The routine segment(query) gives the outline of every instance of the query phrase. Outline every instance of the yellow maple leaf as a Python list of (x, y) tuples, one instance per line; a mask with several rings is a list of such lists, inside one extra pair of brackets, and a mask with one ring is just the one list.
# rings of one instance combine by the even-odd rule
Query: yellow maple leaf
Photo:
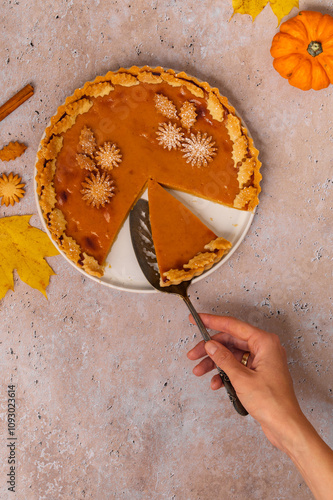
[(21, 279), (30, 286), (38, 290), (47, 298), (45, 290), (49, 283), (50, 276), (55, 274), (44, 258), (54, 256), (59, 253), (45, 233), (29, 224), (31, 215), (25, 215), (0, 218), (0, 300), (4, 297), (9, 289), (14, 290), (13, 270), (16, 269)]
[(281, 21), (294, 7), (299, 8), (299, 0), (232, 0), (232, 4), (234, 9), (233, 15), (236, 13), (247, 14), (251, 15), (253, 21), (269, 2), (274, 13), (278, 19), (278, 25)]

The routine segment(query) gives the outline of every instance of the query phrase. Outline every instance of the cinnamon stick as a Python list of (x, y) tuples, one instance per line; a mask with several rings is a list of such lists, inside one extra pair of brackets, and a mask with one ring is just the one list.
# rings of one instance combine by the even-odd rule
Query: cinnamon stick
[(33, 87), (29, 84), (23, 88), (16, 94), (0, 107), (0, 121), (1, 121), (22, 104), (33, 95), (34, 91)]

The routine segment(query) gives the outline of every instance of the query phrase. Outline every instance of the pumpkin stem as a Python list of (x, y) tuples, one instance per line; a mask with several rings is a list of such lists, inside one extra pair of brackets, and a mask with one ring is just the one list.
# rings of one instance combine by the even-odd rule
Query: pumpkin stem
[(321, 43), (316, 41), (311, 41), (307, 49), (308, 53), (313, 57), (315, 57), (322, 53), (323, 51)]

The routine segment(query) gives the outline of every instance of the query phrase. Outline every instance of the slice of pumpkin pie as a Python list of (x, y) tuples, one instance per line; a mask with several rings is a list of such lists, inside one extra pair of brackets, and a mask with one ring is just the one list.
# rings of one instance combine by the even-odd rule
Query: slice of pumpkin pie
[(212, 231), (194, 214), (182, 203), (155, 181), (151, 180), (148, 183), (148, 195), (150, 219), (152, 234), (160, 275), (160, 285), (165, 286), (178, 284), (185, 280), (189, 280), (209, 269), (216, 263), (221, 260), (222, 256), (231, 248), (231, 243), (223, 238), (218, 236)]

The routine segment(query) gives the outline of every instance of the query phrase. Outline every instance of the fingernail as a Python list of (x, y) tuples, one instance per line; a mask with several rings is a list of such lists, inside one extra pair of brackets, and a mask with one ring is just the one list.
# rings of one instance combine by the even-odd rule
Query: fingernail
[(217, 346), (212, 342), (208, 341), (205, 345), (206, 352), (210, 355), (213, 356), (217, 350)]

